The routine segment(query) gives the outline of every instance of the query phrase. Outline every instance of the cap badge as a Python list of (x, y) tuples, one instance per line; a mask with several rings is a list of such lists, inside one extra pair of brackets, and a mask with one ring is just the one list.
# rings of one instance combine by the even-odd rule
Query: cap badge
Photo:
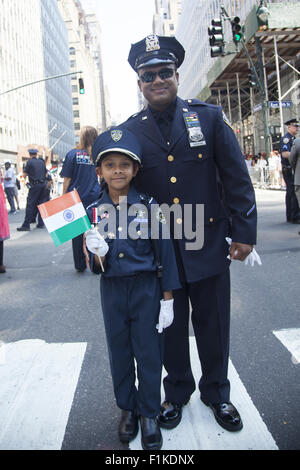
[(122, 130), (112, 130), (111, 133), (111, 137), (114, 142), (117, 142), (121, 140), (123, 134)]
[(146, 45), (146, 52), (150, 52), (152, 51), (159, 50), (160, 49), (159, 40), (158, 36), (153, 34), (152, 35), (148, 35), (145, 39)]

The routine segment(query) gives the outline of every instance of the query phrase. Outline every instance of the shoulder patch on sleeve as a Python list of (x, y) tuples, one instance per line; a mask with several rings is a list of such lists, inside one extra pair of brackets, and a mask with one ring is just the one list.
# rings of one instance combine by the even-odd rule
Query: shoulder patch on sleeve
[(234, 131), (234, 129), (233, 129), (231, 124), (224, 111), (222, 111), (222, 116), (225, 123)]

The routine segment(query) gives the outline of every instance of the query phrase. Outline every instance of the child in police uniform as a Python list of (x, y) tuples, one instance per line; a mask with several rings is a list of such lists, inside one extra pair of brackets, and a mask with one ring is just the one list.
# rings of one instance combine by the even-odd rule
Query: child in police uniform
[[(109, 223), (115, 219), (115, 228), (102, 236), (96, 228), (86, 232), (86, 246), (93, 255), (91, 266), (92, 272), (101, 272), (100, 257), (104, 265), (100, 283), (101, 299), (115, 396), (122, 413), (119, 429), (119, 437), (122, 442), (130, 442), (138, 433), (138, 420), (140, 416), (142, 445), (145, 450), (161, 449), (163, 439), (156, 419), (160, 409), (160, 396), (162, 361), (162, 331), (173, 322), (173, 301), (172, 290), (180, 287), (172, 242), (170, 238), (162, 239), (161, 232), (164, 219), (158, 207), (155, 216), (159, 229), (156, 251), (149, 236), (151, 229), (149, 221), (151, 213), (151, 205), (156, 204), (154, 200), (138, 193), (132, 183), (141, 163), (141, 149), (134, 135), (126, 130), (114, 129), (99, 135), (93, 146), (92, 153), (98, 176), (104, 179), (107, 186), (98, 200), (88, 209), (97, 208), (101, 223)], [(146, 223), (146, 236), (141, 238), (141, 230), (136, 231), (137, 238), (128, 236), (128, 231), (131, 223), (140, 228)], [(157, 275), (157, 257), (163, 267), (160, 281)], [(120, 212), (126, 207), (126, 229)], [(137, 365), (138, 389), (135, 384), (136, 377), (134, 359)]]

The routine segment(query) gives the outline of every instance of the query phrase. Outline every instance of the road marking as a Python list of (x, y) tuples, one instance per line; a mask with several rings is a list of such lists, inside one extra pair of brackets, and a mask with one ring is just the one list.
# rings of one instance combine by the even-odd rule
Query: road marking
[(285, 329), (274, 331), (273, 332), (273, 333), (281, 342), (288, 350), (291, 354), (292, 358), (291, 359), (294, 364), (299, 364), (300, 362), (300, 328), (288, 328), (290, 329)]
[[(225, 430), (217, 424), (211, 410), (202, 403), (199, 398), (199, 394), (196, 390), (187, 405), (183, 407), (182, 422), (174, 429), (169, 431), (162, 429), (163, 441), (163, 450), (278, 450), (277, 445), (258, 412), (240, 379), (238, 374), (231, 361), (229, 361), (229, 371), (228, 376), (231, 383), (231, 400), (241, 414), (244, 426), (242, 430), (238, 432), (232, 433)], [(190, 338), (190, 349), (193, 373), (197, 381), (201, 376), (201, 370), (194, 336)], [(141, 437), (140, 430), (135, 440), (130, 443), (130, 450), (142, 450), (140, 441)], [(162, 389), (162, 397), (164, 397), (163, 387)]]
[(86, 348), (86, 343), (53, 343), (49, 344), (42, 340), (34, 339), (5, 344), (5, 359), (0, 366), (0, 450), (60, 450), (62, 443)]

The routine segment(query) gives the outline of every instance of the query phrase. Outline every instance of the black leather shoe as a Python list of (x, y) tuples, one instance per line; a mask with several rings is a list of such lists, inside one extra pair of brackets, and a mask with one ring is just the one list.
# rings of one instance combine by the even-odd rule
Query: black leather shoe
[(45, 227), (42, 225), (38, 225), (37, 223), (36, 228), (42, 229)]
[(287, 219), (288, 224), (289, 223), (296, 224), (300, 224), (300, 218), (295, 218), (293, 219)]
[(180, 422), (182, 417), (182, 406), (183, 406), (187, 403), (184, 403), (184, 405), (181, 405), (166, 401), (164, 401), (161, 406), (160, 413), (158, 417), (158, 422), (161, 427), (165, 429), (172, 429), (176, 427)]
[(22, 226), (20, 227), (19, 228), (18, 226), (17, 231), (30, 231), (30, 227), (26, 227)]
[(231, 402), (227, 402), (215, 404), (206, 401), (201, 398), (202, 402), (207, 406), (211, 408), (215, 416), (215, 418), (219, 425), (225, 429), (232, 432), (238, 431), (243, 428), (243, 424), (240, 416), (237, 410)]
[(144, 450), (160, 450), (162, 446), (163, 441), (159, 425), (156, 418), (151, 418), (140, 416), (141, 428), (141, 443)]
[(136, 411), (132, 411), (122, 410), (122, 414), (121, 419), (119, 425), (118, 433), (119, 435), (120, 441), (124, 443), (128, 443), (133, 440), (136, 436), (138, 432), (138, 417)]

